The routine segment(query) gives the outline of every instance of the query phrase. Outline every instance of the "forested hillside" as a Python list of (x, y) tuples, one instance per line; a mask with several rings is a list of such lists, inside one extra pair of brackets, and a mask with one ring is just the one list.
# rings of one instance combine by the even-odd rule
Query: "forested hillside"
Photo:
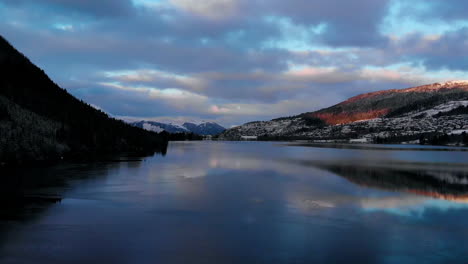
[(37, 67), (0, 36), (0, 162), (6, 163), (67, 158), (89, 157), (124, 152), (140, 153), (145, 154), (157, 151), (164, 151), (167, 145), (167, 139), (162, 135), (131, 126), (119, 120), (111, 118), (106, 114), (77, 99), (53, 82), (41, 69)]
[(319, 141), (346, 142), (403, 143), (413, 143), (443, 145), (449, 144), (456, 145), (468, 145), (468, 81), (452, 81), (443, 83), (437, 83), (411, 88), (395, 90), (387, 90), (359, 95), (333, 106), (314, 112), (304, 113), (296, 116), (279, 118), (270, 121), (252, 122), (228, 130), (220, 135), (220, 139), (240, 139), (244, 136), (253, 136), (263, 140), (305, 139)]
[(331, 125), (352, 123), (356, 121), (382, 117), (396, 117), (409, 112), (424, 109), (428, 109), (447, 102), (468, 99), (468, 82), (464, 81), (453, 81), (445, 83), (438, 83), (411, 88), (398, 90), (394, 89), (364, 94), (353, 97), (341, 103), (331, 107), (314, 112), (303, 114), (306, 116), (318, 118)]

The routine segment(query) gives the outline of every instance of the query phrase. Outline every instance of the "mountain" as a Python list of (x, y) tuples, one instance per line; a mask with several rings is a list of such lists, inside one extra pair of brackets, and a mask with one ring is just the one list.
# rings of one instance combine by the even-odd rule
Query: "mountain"
[(226, 130), (225, 128), (216, 123), (212, 122), (206, 122), (204, 123), (199, 124), (189, 123), (184, 123), (183, 126), (195, 134), (202, 135), (216, 135), (220, 134)]
[(160, 132), (165, 131), (169, 133), (193, 133), (199, 135), (217, 135), (225, 131), (226, 129), (218, 124), (213, 122), (206, 122), (198, 124), (186, 122), (181, 125), (169, 123), (165, 123), (150, 121), (142, 121), (138, 122), (131, 123), (135, 126), (149, 131)]
[(307, 139), (327, 141), (333, 141), (380, 142), (427, 141), (451, 141), (445, 136), (450, 136), (455, 140), (464, 140), (467, 135), (462, 133), (468, 130), (468, 81), (452, 81), (444, 83), (439, 83), (404, 89), (387, 90), (359, 95), (333, 106), (314, 112), (304, 113), (296, 116), (280, 118), (263, 122), (252, 122), (226, 131), (220, 135), (220, 139), (239, 139), (243, 136), (254, 136), (266, 139)]
[(68, 158), (91, 157), (125, 152), (139, 154), (164, 151), (167, 145), (167, 140), (163, 136), (128, 125), (121, 121), (111, 118), (106, 114), (77, 99), (56, 84), (39, 68), (32, 63), (4, 39), (0, 35), (0, 163), (13, 163)]
[(425, 109), (431, 108), (449, 101), (455, 101), (461, 98), (465, 98), (468, 91), (468, 81), (451, 81), (453, 82), (438, 83), (411, 88), (398, 90), (387, 90), (364, 94), (353, 97), (339, 104), (316, 112), (303, 114), (309, 117), (318, 118), (331, 125), (341, 124), (345, 124), (361, 120), (365, 120), (382, 117), (394, 117), (408, 112), (412, 110)]
[(131, 125), (144, 129), (148, 131), (151, 131), (159, 133), (163, 131), (165, 131), (169, 133), (189, 133), (190, 131), (186, 128), (185, 127), (180, 125), (163, 123), (159, 122), (147, 121), (139, 121), (141, 122), (137, 122), (131, 123)]

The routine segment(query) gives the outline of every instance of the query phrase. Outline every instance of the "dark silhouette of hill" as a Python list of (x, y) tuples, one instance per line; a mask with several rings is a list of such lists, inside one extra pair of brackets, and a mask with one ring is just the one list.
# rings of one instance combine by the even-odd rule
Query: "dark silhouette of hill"
[(167, 139), (162, 135), (131, 126), (119, 120), (110, 117), (105, 113), (92, 107), (84, 102), (74, 97), (55, 83), (39, 68), (32, 63), (4, 39), (0, 35), (0, 163), (11, 163), (57, 159), (62, 158), (90, 158), (120, 153), (147, 154), (162, 151), (167, 147)]

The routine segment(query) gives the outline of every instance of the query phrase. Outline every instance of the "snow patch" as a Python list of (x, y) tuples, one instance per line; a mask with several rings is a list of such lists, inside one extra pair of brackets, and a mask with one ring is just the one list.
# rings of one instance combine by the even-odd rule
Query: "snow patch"
[(464, 84), (468, 85), (468, 80), (454, 80), (452, 81), (448, 81), (444, 83), (439, 84), (442, 85), (456, 85), (460, 84), (464, 85)]
[(155, 133), (159, 133), (163, 131), (164, 131), (164, 129), (158, 126), (153, 125), (148, 123), (144, 123), (143, 125), (143, 129), (150, 131), (157, 132)]
[(171, 123), (167, 124), (183, 130), (188, 131), (189, 131), (186, 127), (180, 124)]
[(454, 135), (460, 135), (464, 133), (467, 133), (468, 135), (468, 129), (463, 129), (465, 130), (454, 130), (449, 134)]
[(464, 100), (465, 101), (452, 101), (439, 105), (428, 110), (412, 112), (407, 115), (407, 116), (414, 117), (422, 115), (431, 116), (437, 115), (439, 112), (443, 112), (442, 113), (451, 111), (459, 107), (464, 106), (464, 107), (468, 106), (468, 101)]
[(369, 143), (369, 139), (365, 138), (361, 138), (357, 139), (350, 139), (350, 141), (348, 142), (353, 143)]

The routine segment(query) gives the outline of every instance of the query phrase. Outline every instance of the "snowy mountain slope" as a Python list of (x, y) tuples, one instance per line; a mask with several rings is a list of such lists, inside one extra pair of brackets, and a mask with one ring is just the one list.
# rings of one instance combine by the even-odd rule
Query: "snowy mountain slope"
[(440, 84), (435, 84), (400, 90), (389, 90), (356, 96), (340, 104), (315, 112), (307, 113), (292, 117), (275, 119), (270, 121), (252, 122), (228, 130), (220, 135), (220, 139), (237, 140), (244, 136), (254, 136), (266, 138), (294, 138), (324, 140), (342, 140), (359, 139), (367, 142), (379, 139), (400, 137), (417, 139), (422, 135), (451, 134), (468, 129), (468, 81), (457, 81)]
[(430, 109), (422, 111), (415, 111), (411, 112), (404, 116), (417, 117), (422, 115), (427, 116), (432, 116), (436, 115), (440, 113), (446, 113), (463, 106), (464, 107), (468, 106), (468, 100), (463, 100), (459, 101), (452, 101), (442, 104), (436, 106)]
[(163, 131), (165, 130), (159, 126), (153, 125), (154, 124), (144, 123), (142, 127), (142, 128), (146, 130), (151, 131), (158, 133), (162, 132)]
[(138, 122), (132, 123), (132, 125), (151, 131), (159, 133), (160, 132), (165, 131), (169, 133), (186, 133), (190, 132), (188, 129), (182, 126), (175, 124), (168, 124), (159, 122), (149, 121), (142, 121)]
[(218, 124), (216, 123), (211, 122), (207, 122), (205, 123), (198, 124), (190, 123), (184, 123), (183, 126), (192, 132), (199, 135), (217, 135), (225, 131), (226, 129)]
[(334, 106), (310, 113), (302, 114), (306, 116), (318, 118), (331, 125), (344, 124), (362, 120), (384, 117), (394, 117), (405, 113), (423, 108), (428, 109), (451, 100), (456, 101), (465, 99), (468, 92), (468, 81), (451, 81), (453, 82), (439, 83), (398, 90), (394, 89), (369, 93), (356, 96)]
[(197, 124), (190, 122), (183, 123), (182, 125), (178, 124), (170, 123), (166, 123), (150, 121), (141, 121), (139, 122), (132, 123), (132, 125), (145, 129), (150, 131), (159, 132), (165, 131), (169, 133), (193, 133), (199, 135), (216, 135), (221, 133), (225, 131), (226, 129), (218, 124), (213, 122), (206, 122)]

